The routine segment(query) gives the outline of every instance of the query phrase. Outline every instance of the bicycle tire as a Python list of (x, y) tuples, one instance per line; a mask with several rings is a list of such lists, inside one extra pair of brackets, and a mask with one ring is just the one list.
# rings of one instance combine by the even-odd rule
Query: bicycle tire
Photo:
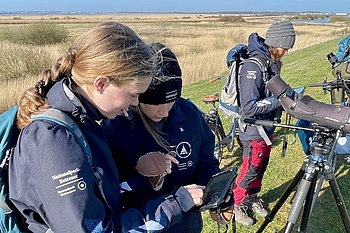
[(209, 127), (213, 133), (215, 138), (214, 156), (217, 160), (218, 159), (220, 163), (222, 158), (223, 152), (223, 148), (226, 146), (220, 143), (223, 139), (225, 136), (224, 131), (221, 125), (217, 125), (211, 122), (208, 122)]

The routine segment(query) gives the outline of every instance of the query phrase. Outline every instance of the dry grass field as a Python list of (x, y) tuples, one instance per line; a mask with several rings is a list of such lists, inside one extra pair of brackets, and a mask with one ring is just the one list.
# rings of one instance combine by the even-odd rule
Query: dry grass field
[[(53, 22), (64, 26), (69, 31), (71, 39), (93, 24), (102, 21), (116, 21), (124, 23), (132, 28), (147, 42), (161, 42), (167, 45), (174, 51), (178, 58), (183, 72), (184, 85), (201, 80), (211, 78), (226, 72), (227, 68), (225, 62), (227, 51), (237, 43), (247, 43), (248, 35), (255, 32), (264, 37), (267, 29), (272, 21), (288, 19), (287, 15), (274, 16), (252, 15), (242, 16), (230, 15), (200, 14), (107, 14), (105, 15), (33, 15), (29, 16), (17, 15), (0, 15), (0, 28), (22, 26), (33, 22), (42, 21)], [(31, 56), (18, 56), (17, 50), (30, 49), (34, 52), (38, 50), (38, 56), (42, 55), (45, 62), (44, 68), (51, 68), (46, 64), (53, 64), (69, 45), (69, 40), (67, 43), (42, 47), (27, 46), (2, 42), (0, 46), (0, 59), (4, 60), (11, 66), (23, 66)], [(325, 41), (334, 39), (346, 34), (350, 31), (348, 26), (340, 24), (336, 25), (311, 25), (301, 24), (295, 26), (297, 37), (295, 46), (290, 52), (305, 48)], [(5, 82), (1, 85), (9, 90), (10, 96), (7, 92), (0, 94), (0, 112), (16, 103), (20, 94), (38, 78), (42, 70), (38, 71), (38, 75), (28, 74), (19, 75), (20, 81), (4, 79), (0, 68), (0, 82)], [(242, 22), (236, 22), (230, 19), (240, 17)]]

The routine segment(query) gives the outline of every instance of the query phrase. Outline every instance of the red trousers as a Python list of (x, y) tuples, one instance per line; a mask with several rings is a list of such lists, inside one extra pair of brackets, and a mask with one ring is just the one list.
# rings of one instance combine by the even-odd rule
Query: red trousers
[(240, 173), (236, 181), (236, 187), (234, 190), (234, 195), (235, 205), (238, 205), (244, 201), (247, 195), (250, 196), (256, 194), (260, 192), (262, 183), (262, 179), (267, 167), (269, 160), (271, 150), (271, 146), (266, 145), (265, 141), (263, 140), (261, 141), (242, 141), (243, 149), (243, 159), (241, 168)]

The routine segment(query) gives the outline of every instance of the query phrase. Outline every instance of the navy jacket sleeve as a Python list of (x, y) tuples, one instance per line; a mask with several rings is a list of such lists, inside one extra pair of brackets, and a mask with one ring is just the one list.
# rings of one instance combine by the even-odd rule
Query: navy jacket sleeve
[(94, 172), (74, 135), (63, 127), (47, 122), (34, 122), (22, 132), (10, 162), (9, 172), (10, 180), (10, 197), (13, 202), (26, 218), (32, 232), (46, 232), (48, 227), (56, 233), (65, 232), (122, 232), (141, 229), (164, 230), (181, 219), (183, 212), (194, 206), (193, 200), (185, 189), (181, 188), (173, 195), (162, 196), (148, 202), (139, 209), (132, 209), (122, 212), (119, 208), (119, 197), (120, 189), (117, 171), (108, 150), (102, 151), (97, 155), (93, 152), (93, 157), (98, 156), (94, 164), (104, 170), (103, 181), (106, 201), (101, 198), (101, 194), (94, 183)]

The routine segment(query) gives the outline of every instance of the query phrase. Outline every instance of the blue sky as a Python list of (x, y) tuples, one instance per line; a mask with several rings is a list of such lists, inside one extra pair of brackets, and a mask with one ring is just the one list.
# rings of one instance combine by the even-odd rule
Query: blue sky
[(345, 13), (350, 12), (350, 0), (262, 0), (176, 0), (0, 0), (0, 11), (73, 11), (96, 12), (207, 12), (230, 11), (279, 11), (293, 11), (297, 12), (312, 11), (316, 11), (336, 13), (337, 12)]

